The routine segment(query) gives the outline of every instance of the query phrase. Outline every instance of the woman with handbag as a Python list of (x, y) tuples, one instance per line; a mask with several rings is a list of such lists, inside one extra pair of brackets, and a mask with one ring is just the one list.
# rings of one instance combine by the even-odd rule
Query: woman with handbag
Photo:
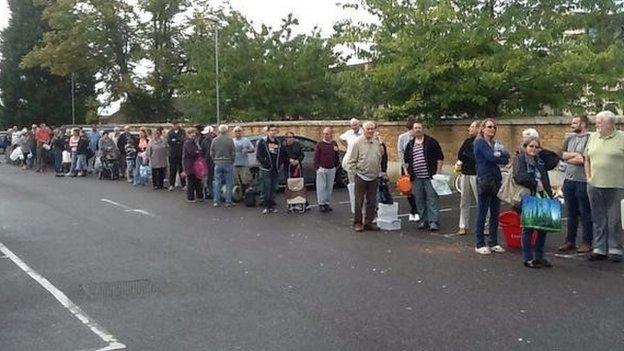
[[(502, 178), (499, 166), (507, 164), (509, 160), (509, 154), (498, 140), (494, 139), (497, 131), (496, 122), (492, 119), (487, 118), (481, 123), (479, 134), (475, 140), (474, 145), (474, 150), (476, 165), (478, 198), (477, 202), (478, 208), (475, 232), (476, 238), (476, 246), (475, 251), (480, 254), (487, 255), (493, 252), (498, 253), (503, 253), (506, 251), (498, 244), (498, 219), (500, 208), (500, 201), (497, 196), (499, 190), (501, 186)], [(485, 223), (488, 212), (490, 216), (489, 227), (489, 241), (486, 246), (484, 232)]]
[[(529, 137), (523, 142), (521, 152), (515, 157), (513, 165), (513, 175), (515, 182), (519, 185), (529, 189), (532, 195), (539, 193), (545, 193), (549, 198), (553, 197), (552, 191), (547, 170), (544, 162), (538, 155), (541, 148), (539, 138), (535, 137)], [(534, 251), (531, 247), (532, 235), (535, 229), (524, 227), (522, 231), (522, 250), (524, 265), (529, 268), (533, 268), (552, 267), (552, 264), (547, 260), (543, 258), (546, 233), (544, 230), (537, 230), (537, 238)]]
[[(184, 142), (183, 147), (183, 173), (180, 175), (187, 178), (187, 201), (190, 202), (203, 201), (204, 197), (202, 186), (202, 179), (205, 175), (206, 169), (205, 161), (202, 156), (202, 151), (198, 143), (197, 136), (197, 128), (189, 128), (186, 132), (187, 138)], [(203, 171), (201, 164), (199, 163), (203, 163)], [(205, 174), (197, 174), (203, 172)]]

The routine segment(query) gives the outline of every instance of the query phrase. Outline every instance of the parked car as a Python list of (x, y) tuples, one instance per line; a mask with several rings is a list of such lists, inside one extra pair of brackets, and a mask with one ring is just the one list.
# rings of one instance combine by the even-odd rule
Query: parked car
[[(316, 148), (317, 141), (307, 137), (295, 135), (295, 138), (300, 145), (304, 154), (304, 159), (302, 163), (303, 168), (302, 168), (304, 180), (306, 185), (315, 185), (316, 173), (313, 164), (315, 146)], [(336, 171), (335, 185), (339, 187), (346, 187), (348, 180), (347, 173), (340, 167)], [(254, 153), (248, 155), (251, 171), (255, 178), (259, 172), (259, 164)], [(279, 182), (280, 186), (284, 186), (286, 182), (286, 174), (281, 170)], [(263, 136), (248, 136), (249, 139), (255, 147), (257, 142)], [(278, 136), (277, 139), (281, 142), (285, 141), (283, 136)], [(340, 150), (340, 160), (344, 157), (345, 152)]]

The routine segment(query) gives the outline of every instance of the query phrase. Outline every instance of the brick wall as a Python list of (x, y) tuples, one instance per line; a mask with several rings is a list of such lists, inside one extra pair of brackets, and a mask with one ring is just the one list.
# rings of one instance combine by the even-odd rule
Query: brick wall
[[(543, 147), (553, 150), (559, 150), (569, 129), (570, 118), (565, 117), (550, 117), (546, 118), (529, 118), (498, 120), (497, 137), (505, 144), (508, 149), (516, 149), (521, 144), (521, 132), (527, 128), (534, 128), (539, 131)], [(426, 133), (437, 139), (443, 150), (445, 157), (445, 164), (453, 164), (456, 160), (457, 152), (463, 141), (467, 136), (467, 130), (471, 120), (455, 120), (453, 121), (443, 121), (434, 127), (427, 129)], [(334, 138), (338, 138), (340, 134), (349, 128), (349, 122), (345, 120), (325, 121), (294, 121), (270, 122), (278, 126), (279, 133), (283, 134), (288, 131), (315, 139), (320, 139), (322, 129), (328, 126), (334, 128)], [(396, 145), (398, 136), (407, 130), (403, 122), (378, 122), (381, 138), (386, 142), (391, 161), (397, 161)], [(261, 122), (254, 123), (231, 124), (230, 126), (239, 125), (244, 126), (246, 135), (261, 135), (262, 129), (267, 123)], [(144, 125), (149, 128), (154, 128), (158, 125)], [(132, 125), (133, 129), (138, 129), (139, 125)], [(161, 126), (168, 128), (169, 124)], [(624, 126), (621, 120), (620, 127)]]

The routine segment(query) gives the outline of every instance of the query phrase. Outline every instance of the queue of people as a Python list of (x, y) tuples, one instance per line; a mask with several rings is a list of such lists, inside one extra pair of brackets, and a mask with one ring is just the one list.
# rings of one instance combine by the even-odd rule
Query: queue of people
[[(183, 129), (175, 120), (172, 129), (165, 135), (162, 126), (150, 131), (142, 127), (136, 137), (128, 127), (111, 132), (76, 128), (67, 131), (51, 129), (44, 124), (27, 129), (10, 131), (6, 151), (16, 165), (43, 173), (50, 164), (57, 176), (80, 177), (96, 172), (100, 178), (125, 179), (135, 185), (146, 185), (150, 179), (155, 190), (165, 189), (166, 178), (170, 192), (177, 186), (186, 189), (187, 202), (198, 202), (212, 198), (214, 206), (234, 207), (233, 190), (235, 185), (261, 194), (262, 214), (277, 213), (275, 194), (282, 171), (286, 178), (301, 177), (304, 154), (293, 133), (289, 132), (280, 141), (276, 125), (267, 125), (265, 135), (253, 145), (240, 126), (234, 127), (232, 137), (228, 126)], [(511, 165), (510, 177), (529, 194), (539, 194), (552, 199), (554, 195), (548, 172), (556, 166), (565, 175), (562, 189), (567, 211), (567, 233), (559, 252), (587, 254), (588, 260), (622, 261), (622, 236), (620, 202), (624, 197), (624, 133), (616, 129), (615, 115), (605, 110), (596, 116), (596, 133), (588, 133), (589, 122), (586, 116), (577, 116), (572, 119), (570, 132), (553, 164), (553, 152), (542, 148), (538, 131), (531, 129), (523, 131), (522, 143), (517, 150), (508, 150), (496, 137), (497, 125), (494, 119), (472, 122), (457, 155), (462, 174), (459, 225), (458, 235), (466, 235), (473, 229), (475, 237), (475, 252), (484, 255), (506, 252), (499, 241), (500, 190), (503, 182), (502, 167)], [(376, 223), (378, 183), (387, 181), (388, 150), (380, 137), (375, 123), (352, 119), (348, 130), (337, 139), (347, 151), (342, 160), (332, 127), (324, 128), (315, 149), (313, 163), (316, 174), (316, 195), (320, 212), (331, 212), (332, 190), (337, 171), (341, 165), (353, 186), (354, 215), (352, 228), (357, 232), (380, 230)], [(444, 155), (437, 139), (425, 133), (424, 124), (410, 115), (407, 121), (408, 131), (399, 136), (397, 146), (401, 174), (409, 177), (412, 189), (407, 198), (410, 207), (409, 220), (418, 222), (417, 229), (435, 231), (440, 229), (439, 197), (432, 180), (442, 173)], [(531, 268), (547, 268), (553, 266), (544, 256), (545, 231), (526, 227), (522, 231), (522, 254), (524, 266)], [(256, 178), (251, 173), (248, 156), (253, 152), (259, 164), (259, 173)], [(471, 223), (470, 209), (473, 198), (477, 206), (476, 219)], [(582, 228), (580, 246), (576, 247), (579, 224)], [(514, 211), (523, 212), (522, 204), (514, 204)]]

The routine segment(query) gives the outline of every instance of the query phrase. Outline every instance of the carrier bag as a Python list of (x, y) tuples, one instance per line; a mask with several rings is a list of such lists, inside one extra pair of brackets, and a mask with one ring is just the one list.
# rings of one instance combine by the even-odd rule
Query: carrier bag
[(351, 213), (355, 213), (355, 184), (353, 183), (348, 183), (347, 186), (349, 197), (351, 212)]
[(502, 185), (498, 192), (497, 197), (502, 201), (513, 206), (517, 206), (521, 204), (523, 196), (530, 195), (530, 191), (528, 188), (518, 185), (513, 178), (513, 166), (505, 176), (504, 174), (503, 178)]
[(388, 184), (386, 180), (382, 178), (379, 179), (378, 192), (378, 202), (382, 204), (392, 205), (394, 202), (388, 186)]
[(522, 227), (535, 229), (550, 232), (560, 232), (562, 229), (562, 207), (559, 201), (547, 198), (543, 195), (538, 193), (537, 196), (524, 196), (522, 199), (522, 218), (521, 216)]

